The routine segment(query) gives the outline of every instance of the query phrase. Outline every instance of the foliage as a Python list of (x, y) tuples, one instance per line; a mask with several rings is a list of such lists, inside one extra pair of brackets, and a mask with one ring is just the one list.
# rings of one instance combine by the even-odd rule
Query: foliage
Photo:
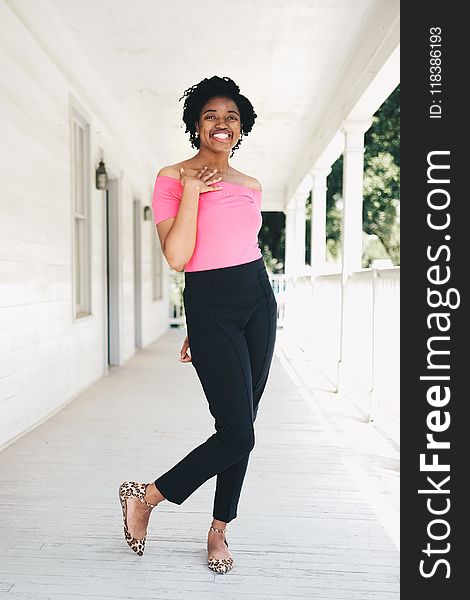
[(368, 166), (364, 174), (364, 218), (363, 225), (364, 231), (368, 234), (376, 235), (382, 244), (388, 256), (394, 264), (399, 264), (399, 240), (397, 210), (399, 203), (399, 167), (394, 161), (392, 154), (388, 152), (379, 152), (376, 156), (369, 159)]
[[(400, 265), (399, 214), (400, 182), (400, 156), (399, 152), (400, 140), (400, 88), (399, 85), (374, 115), (372, 125), (365, 135), (364, 176), (363, 231), (371, 237), (364, 245), (363, 258), (363, 267), (369, 266), (373, 259), (385, 256), (389, 257), (395, 265)], [(334, 164), (328, 179), (327, 204), (327, 251), (330, 258), (338, 259), (341, 249), (342, 183), (343, 160), (342, 155)]]
[(258, 236), (258, 240), (267, 268), (274, 274), (284, 272), (285, 238), (285, 214), (281, 212), (269, 212), (267, 211), (262, 213), (263, 219), (263, 224)]
[(343, 164), (343, 158), (341, 155), (336, 162), (332, 165), (332, 169), (328, 179), (328, 184), (326, 206), (326, 236), (327, 256), (336, 260), (340, 257), (341, 250), (342, 212), (342, 186)]

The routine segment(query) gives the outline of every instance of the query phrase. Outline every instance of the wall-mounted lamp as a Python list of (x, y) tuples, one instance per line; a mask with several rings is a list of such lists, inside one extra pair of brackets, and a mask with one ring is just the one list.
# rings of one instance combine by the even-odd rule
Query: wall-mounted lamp
[(107, 175), (105, 167), (103, 160), (101, 160), (97, 169), (96, 170), (96, 188), (100, 190), (106, 190), (107, 188)]
[(145, 206), (143, 210), (144, 220), (145, 221), (151, 221), (152, 219), (152, 215), (151, 211), (150, 206)]

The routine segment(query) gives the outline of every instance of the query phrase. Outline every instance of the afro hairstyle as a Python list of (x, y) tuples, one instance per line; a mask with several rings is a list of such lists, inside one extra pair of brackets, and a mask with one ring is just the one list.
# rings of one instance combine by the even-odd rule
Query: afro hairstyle
[[(240, 94), (240, 88), (233, 80), (228, 77), (222, 77), (214, 76), (205, 79), (185, 90), (179, 101), (186, 97), (183, 108), (183, 121), (186, 126), (185, 132), (189, 132), (191, 145), (194, 148), (200, 149), (200, 140), (197, 134), (195, 123), (199, 121), (201, 109), (207, 101), (214, 97), (227, 97), (234, 101), (240, 111), (241, 129), (241, 136), (246, 136), (252, 129), (257, 116), (251, 103), (244, 95)], [(230, 158), (232, 157), (236, 149), (240, 147), (241, 137), (232, 148)]]

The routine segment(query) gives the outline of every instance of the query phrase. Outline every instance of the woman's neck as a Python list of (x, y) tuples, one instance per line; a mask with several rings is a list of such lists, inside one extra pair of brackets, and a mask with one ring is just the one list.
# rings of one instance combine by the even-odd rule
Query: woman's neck
[(231, 167), (228, 163), (228, 155), (220, 155), (220, 153), (214, 154), (214, 153), (199, 151), (192, 159), (199, 169), (206, 165), (210, 169), (217, 169), (217, 172), (223, 175), (227, 175), (230, 171)]

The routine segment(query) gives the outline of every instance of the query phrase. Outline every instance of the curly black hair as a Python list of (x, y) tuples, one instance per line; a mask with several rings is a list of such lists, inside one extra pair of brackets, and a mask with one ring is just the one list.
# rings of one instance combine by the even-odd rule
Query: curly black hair
[[(240, 88), (233, 80), (226, 76), (222, 77), (214, 76), (209, 79), (206, 78), (187, 89), (179, 99), (180, 102), (186, 96), (183, 109), (183, 121), (186, 125), (186, 132), (190, 132), (190, 141), (192, 147), (199, 149), (200, 145), (200, 140), (196, 133), (195, 123), (199, 121), (201, 110), (205, 103), (211, 98), (218, 96), (228, 97), (234, 101), (240, 111), (241, 127), (241, 135), (247, 135), (251, 131), (257, 116), (251, 103), (244, 95), (240, 94)], [(236, 144), (232, 147), (230, 158), (232, 157), (236, 149), (240, 147), (241, 137)]]

